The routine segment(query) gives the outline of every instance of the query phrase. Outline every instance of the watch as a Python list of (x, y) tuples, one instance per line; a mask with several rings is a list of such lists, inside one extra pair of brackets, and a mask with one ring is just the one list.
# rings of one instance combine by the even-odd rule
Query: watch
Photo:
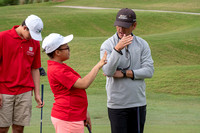
[(123, 75), (123, 77), (126, 77), (126, 70), (122, 69), (121, 71)]

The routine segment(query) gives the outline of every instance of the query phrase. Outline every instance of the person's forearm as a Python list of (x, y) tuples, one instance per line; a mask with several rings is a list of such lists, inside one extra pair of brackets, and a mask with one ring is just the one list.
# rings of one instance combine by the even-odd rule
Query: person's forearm
[(35, 107), (40, 108), (44, 106), (44, 102), (41, 101), (40, 92), (40, 74), (39, 69), (33, 69), (31, 70), (34, 83), (35, 87), (34, 89), (35, 99), (37, 103), (37, 106)]
[(83, 78), (82, 79), (78, 79), (78, 83), (76, 85), (76, 82), (74, 87), (82, 89), (87, 89), (94, 80), (98, 73), (100, 68), (98, 65), (99, 64), (95, 65), (91, 71)]
[(91, 71), (83, 78), (84, 82), (87, 82), (87, 87), (89, 87), (89, 86), (94, 80), (98, 73), (100, 69), (98, 65), (95, 65)]
[(75, 83), (73, 86), (73, 87), (81, 89), (87, 89), (94, 80), (97, 75), (99, 71), (99, 69), (101, 69), (103, 65), (105, 65), (107, 62), (107, 52), (105, 52), (103, 57), (92, 69), (84, 78), (79, 78)]
[(117, 69), (117, 67), (119, 64), (119, 60), (121, 56), (121, 54), (120, 54), (114, 50), (113, 50), (109, 58), (108, 59), (108, 63), (105, 65), (104, 65), (102, 69), (105, 75), (111, 77), (114, 75)]
[(3, 101), (2, 98), (2, 94), (0, 94), (0, 109), (2, 106)]
[(40, 76), (39, 69), (32, 69), (31, 71), (33, 80), (34, 82), (34, 87), (35, 85), (34, 92), (35, 96), (41, 95), (40, 94)]
[(140, 79), (151, 78), (153, 75), (154, 71), (154, 67), (152, 66), (150, 67), (143, 68), (135, 70), (134, 69), (135, 79)]
[(151, 51), (148, 44), (146, 43), (145, 42), (144, 49), (141, 51), (143, 51), (141, 55), (141, 63), (140, 65), (141, 67), (137, 69), (134, 69), (134, 75), (135, 79), (141, 79), (150, 78), (152, 77), (154, 72), (154, 68), (153, 63), (154, 63), (151, 55)]

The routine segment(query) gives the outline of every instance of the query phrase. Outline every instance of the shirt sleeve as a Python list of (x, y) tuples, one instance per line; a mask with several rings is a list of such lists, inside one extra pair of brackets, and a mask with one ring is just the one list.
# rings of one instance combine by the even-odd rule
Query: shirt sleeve
[(0, 63), (2, 59), (3, 48), (2, 35), (0, 33)]
[(136, 79), (140, 79), (151, 78), (153, 75), (154, 71), (153, 60), (151, 55), (151, 51), (149, 46), (147, 42), (145, 40), (143, 44), (144, 44), (143, 50), (141, 54), (141, 68), (139, 69), (133, 70), (134, 72), (134, 78)]
[(112, 41), (108, 40), (106, 41), (105, 41), (102, 45), (100, 49), (100, 58), (102, 59), (103, 56), (106, 50), (107, 54), (107, 64), (105, 64), (102, 68), (103, 71), (105, 75), (110, 76), (108, 77), (112, 77), (116, 71), (119, 64), (119, 60), (121, 56), (121, 54), (115, 51), (114, 48), (115, 47), (113, 47), (108, 43), (113, 43)]
[(68, 89), (70, 89), (78, 79), (79, 78), (81, 78), (79, 76), (75, 74), (71, 71), (68, 69), (64, 69), (59, 73), (55, 73), (57, 78), (56, 79), (64, 86)]

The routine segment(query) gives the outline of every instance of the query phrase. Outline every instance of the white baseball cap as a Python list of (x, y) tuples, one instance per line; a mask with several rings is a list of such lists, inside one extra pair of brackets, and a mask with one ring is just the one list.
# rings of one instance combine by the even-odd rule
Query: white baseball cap
[(42, 20), (37, 16), (35, 15), (31, 15), (27, 17), (25, 21), (25, 23), (29, 30), (30, 34), (33, 39), (38, 41), (42, 41), (42, 37), (41, 33), (43, 28), (43, 24)]
[(52, 52), (56, 50), (56, 49), (62, 45), (70, 42), (73, 38), (73, 34), (69, 35), (65, 37), (57, 33), (52, 33), (50, 34), (43, 40), (42, 47), (45, 51), (47, 54)]

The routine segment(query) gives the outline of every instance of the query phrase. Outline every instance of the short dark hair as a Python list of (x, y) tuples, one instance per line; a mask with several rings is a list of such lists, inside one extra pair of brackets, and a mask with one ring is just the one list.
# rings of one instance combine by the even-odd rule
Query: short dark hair
[(26, 26), (25, 21), (26, 20), (24, 20), (21, 25), (24, 26)]
[[(54, 54), (56, 50), (60, 49), (62, 45), (57, 48), (57, 49), (50, 53), (47, 53), (48, 57), (52, 58), (50, 59), (54, 58)], [(45, 50), (42, 51), (45, 52)]]
[(54, 51), (50, 53), (47, 53), (48, 57), (52, 59), (53, 57), (54, 59), (54, 55), (55, 51)]

